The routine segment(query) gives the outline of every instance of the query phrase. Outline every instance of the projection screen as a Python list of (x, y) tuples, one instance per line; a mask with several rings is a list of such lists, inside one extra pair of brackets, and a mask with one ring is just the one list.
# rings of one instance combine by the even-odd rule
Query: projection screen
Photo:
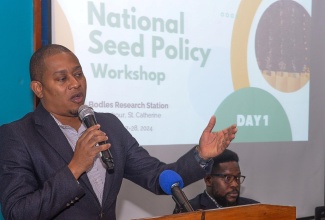
[[(216, 131), (233, 124), (238, 126), (237, 136), (230, 148), (239, 153), (241, 170), (249, 176), (242, 187), (242, 194), (264, 203), (290, 205), (297, 206), (297, 217), (312, 216), (315, 207), (324, 204), (324, 139), (319, 132), (323, 126), (323, 101), (314, 93), (320, 86), (322, 62), (317, 63), (313, 55), (319, 57), (312, 30), (320, 13), (315, 12), (317, 3), (309, 0), (234, 0), (230, 1), (214, 0), (183, 0), (173, 1), (167, 0), (117, 1), (100, 0), (78, 1), (51, 0), (51, 19), (52, 43), (64, 44), (77, 55), (87, 79), (88, 87), (86, 103), (96, 111), (113, 113), (119, 118), (134, 137), (153, 155), (166, 162), (172, 162), (198, 142), (200, 135), (213, 114), (217, 119)], [(156, 201), (156, 197), (125, 180), (118, 202), (118, 215), (120, 219), (171, 214), (174, 205), (171, 198), (162, 196)], [(204, 185), (202, 181), (185, 188), (189, 198), (203, 191)], [(310, 174), (313, 180), (313, 187), (309, 187)], [(129, 216), (124, 210), (134, 210)], [(130, 187), (137, 191), (130, 195)], [(140, 198), (144, 196), (148, 198), (145, 202)]]

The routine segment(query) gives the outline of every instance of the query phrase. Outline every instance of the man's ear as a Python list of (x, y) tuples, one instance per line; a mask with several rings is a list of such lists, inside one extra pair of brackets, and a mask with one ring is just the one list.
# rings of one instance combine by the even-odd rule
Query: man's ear
[(43, 97), (42, 86), (41, 82), (37, 81), (31, 81), (31, 82), (30, 86), (35, 95), (40, 99)]
[(206, 175), (208, 176), (204, 177), (204, 180), (206, 184), (206, 186), (211, 186), (212, 184), (212, 176), (210, 175)]

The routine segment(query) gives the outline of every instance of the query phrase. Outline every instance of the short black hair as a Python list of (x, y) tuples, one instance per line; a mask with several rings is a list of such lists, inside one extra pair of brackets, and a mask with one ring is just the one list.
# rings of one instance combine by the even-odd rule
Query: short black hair
[(45, 70), (44, 60), (48, 57), (59, 53), (66, 52), (70, 52), (72, 53), (69, 49), (61, 45), (55, 44), (50, 44), (45, 46), (44, 46), (35, 51), (30, 60), (30, 67), (29, 65), (30, 71), (30, 77), (31, 81), (41, 81), (43, 74)]
[(219, 168), (219, 164), (222, 163), (234, 161), (238, 163), (239, 162), (239, 158), (237, 154), (235, 152), (228, 149), (225, 149), (221, 154), (213, 158), (213, 165), (212, 169), (213, 171), (218, 169)]

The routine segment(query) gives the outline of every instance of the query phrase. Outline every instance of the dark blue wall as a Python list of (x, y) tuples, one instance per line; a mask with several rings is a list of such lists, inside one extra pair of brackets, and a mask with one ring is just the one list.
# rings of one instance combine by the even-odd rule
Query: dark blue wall
[[(33, 1), (24, 1), (1, 0), (0, 3), (0, 49), (0, 77), (1, 81), (0, 92), (0, 125), (13, 121), (18, 119), (27, 113), (33, 110), (33, 96), (29, 86), (29, 61), (30, 57), (33, 52)], [(3, 218), (0, 211), (0, 220), (3, 220)]]

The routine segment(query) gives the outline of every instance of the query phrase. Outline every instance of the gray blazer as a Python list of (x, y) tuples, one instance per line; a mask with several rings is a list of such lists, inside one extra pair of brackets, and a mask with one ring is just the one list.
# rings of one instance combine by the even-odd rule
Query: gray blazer
[(73, 155), (73, 151), (66, 138), (50, 114), (39, 104), (35, 111), (26, 115), (22, 119), (0, 127), (0, 195), (2, 210), (5, 219), (88, 219), (116, 219), (115, 212), (117, 197), (124, 177), (156, 194), (163, 194), (158, 181), (160, 173), (166, 169), (174, 170), (182, 176), (185, 186), (203, 178), (206, 174), (195, 159), (192, 149), (173, 164), (166, 164), (150, 156), (146, 150), (142, 148), (115, 115), (107, 113), (96, 113), (96, 118), (103, 131), (107, 134), (112, 145), (110, 149), (115, 163), (114, 173), (106, 175), (103, 198), (103, 205), (101, 206), (86, 174), (83, 174), (77, 182), (67, 166)]

